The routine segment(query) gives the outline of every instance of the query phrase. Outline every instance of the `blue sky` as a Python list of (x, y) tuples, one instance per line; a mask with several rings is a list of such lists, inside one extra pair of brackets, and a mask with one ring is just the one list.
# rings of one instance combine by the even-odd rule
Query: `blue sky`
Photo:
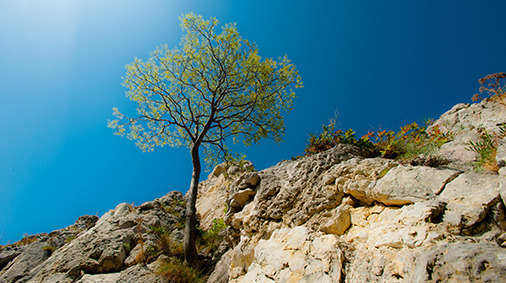
[(162, 196), (172, 190), (186, 191), (190, 184), (191, 168), (189, 150), (166, 148), (143, 154), (130, 140), (113, 135), (106, 125), (112, 117), (112, 108), (131, 109), (135, 106), (125, 97), (125, 90), (121, 85), (126, 66), (134, 57), (145, 58), (161, 43), (176, 47), (181, 37), (178, 18), (183, 13), (192, 11), (205, 17), (216, 16), (222, 24), (236, 21), (239, 32), (245, 38), (258, 44), (261, 56), (275, 58), (286, 54), (298, 68), (306, 87), (298, 92), (293, 111), (285, 115), (286, 128), (285, 143), (279, 144), (268, 141), (242, 150), (259, 170), (303, 152), (309, 133), (316, 133), (338, 112), (338, 122), (343, 129), (353, 128), (360, 134), (376, 129), (397, 129), (404, 124), (430, 117), (436, 118), (457, 103), (468, 102), (479, 86), (477, 80), (490, 73), (505, 71), (506, 63), (504, 18), (506, 14), (506, 1), (292, 1), (134, 0), (0, 0), (0, 228), (1, 244), (18, 240), (25, 234), (48, 232), (68, 226), (83, 214), (102, 214), (123, 201), (138, 204)]

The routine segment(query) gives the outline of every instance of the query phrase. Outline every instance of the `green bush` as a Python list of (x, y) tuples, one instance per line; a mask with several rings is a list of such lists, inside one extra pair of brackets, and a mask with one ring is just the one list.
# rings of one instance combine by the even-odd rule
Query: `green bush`
[(497, 134), (495, 133), (491, 134), (484, 130), (483, 129), (479, 130), (480, 136), (480, 141), (476, 142), (469, 141), (469, 145), (468, 150), (478, 153), (478, 159), (474, 164), (476, 169), (480, 170), (484, 169), (493, 172), (497, 173), (499, 169), (496, 159), (497, 150), (499, 143), (500, 139), (506, 137), (506, 125), (502, 124), (499, 128), (499, 133)]
[(335, 125), (335, 121), (331, 120), (330, 125), (322, 125), (322, 133), (318, 135), (310, 134), (309, 143), (306, 147), (304, 151), (304, 155), (306, 156), (322, 152), (328, 150), (333, 147), (340, 143), (347, 144), (353, 144), (365, 149), (374, 150), (374, 146), (372, 142), (368, 139), (361, 138), (357, 140), (355, 136), (355, 132), (351, 129), (344, 132), (341, 130), (336, 130)]
[(204, 282), (203, 277), (198, 270), (194, 268), (187, 265), (180, 260), (176, 258), (172, 258), (170, 259), (162, 260), (158, 266), (156, 270), (156, 274), (160, 276), (169, 282), (178, 282), (182, 283), (189, 282)]
[(377, 131), (376, 133), (370, 132), (359, 139), (355, 138), (355, 132), (351, 129), (344, 132), (340, 130), (336, 130), (334, 120), (328, 125), (322, 126), (323, 132), (318, 135), (314, 135), (310, 134), (309, 142), (304, 151), (306, 156), (325, 151), (340, 143), (355, 145), (370, 151), (374, 154), (386, 158), (407, 160), (414, 158), (422, 154), (427, 155), (433, 154), (445, 143), (451, 140), (454, 136), (450, 133), (444, 133), (436, 126), (432, 127), (432, 131), (428, 133), (428, 127), (432, 125), (432, 121), (428, 120), (422, 127), (415, 123), (409, 124), (402, 127), (397, 133), (393, 131)]
[(204, 250), (209, 253), (214, 253), (218, 248), (222, 240), (221, 233), (227, 226), (225, 223), (223, 218), (219, 218), (217, 219), (213, 219), (213, 224), (211, 228), (207, 231), (202, 232), (202, 241), (203, 239), (202, 246), (203, 250)]
[(382, 157), (388, 158), (405, 160), (412, 159), (420, 155), (432, 155), (445, 143), (453, 139), (453, 135), (450, 133), (445, 133), (441, 132), (438, 126), (434, 126), (430, 133), (427, 131), (428, 127), (432, 125), (433, 121), (428, 120), (424, 126), (420, 126), (416, 123), (409, 124), (404, 126), (396, 133), (392, 131), (378, 131), (376, 134), (370, 133), (366, 136), (374, 138), (376, 150), (380, 153)]

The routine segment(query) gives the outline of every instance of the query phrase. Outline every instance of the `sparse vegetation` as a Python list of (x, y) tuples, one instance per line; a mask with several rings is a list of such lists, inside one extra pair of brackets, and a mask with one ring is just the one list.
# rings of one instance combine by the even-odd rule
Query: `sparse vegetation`
[(506, 82), (505, 84), (506, 73), (502, 72), (490, 74), (483, 78), (479, 79), (480, 86), (479, 93), (475, 94), (471, 99), (475, 102), (484, 99), (481, 95), (484, 94), (488, 94), (489, 98), (493, 101), (497, 101), (502, 104), (506, 104), (504, 100), (506, 96)]
[(445, 161), (434, 155), (441, 146), (453, 138), (452, 133), (443, 133), (438, 126), (433, 126), (429, 133), (428, 129), (434, 121), (428, 120), (424, 126), (420, 126), (416, 123), (409, 124), (402, 127), (398, 132), (382, 130), (375, 133), (370, 132), (359, 139), (355, 138), (355, 132), (351, 129), (344, 132), (340, 130), (335, 130), (335, 121), (331, 120), (330, 124), (322, 126), (323, 130), (321, 134), (317, 136), (310, 134), (309, 143), (306, 147), (305, 152), (306, 156), (325, 151), (340, 143), (348, 144), (352, 144), (371, 151), (373, 154), (392, 159), (409, 160), (413, 159), (422, 155), (427, 156), (427, 159), (431, 165), (441, 164)]
[(49, 246), (45, 246), (44, 245), (43, 250), (48, 252), (50, 256), (56, 249), (56, 247), (52, 245), (47, 245)]
[(497, 151), (500, 139), (506, 137), (506, 125), (504, 124), (499, 127), (499, 133), (489, 133), (483, 129), (479, 129), (480, 137), (480, 141), (474, 142), (470, 141), (469, 144), (468, 150), (478, 153), (478, 157), (476, 162), (474, 164), (477, 170), (481, 170), (485, 169), (491, 172), (497, 173), (499, 169), (496, 159)]
[(376, 134), (369, 132), (366, 137), (375, 139), (374, 146), (381, 156), (387, 158), (405, 160), (410, 160), (421, 155), (430, 156), (434, 154), (443, 144), (453, 139), (453, 135), (450, 133), (444, 133), (435, 125), (429, 133), (427, 128), (432, 125), (433, 121), (431, 120), (427, 120), (424, 126), (420, 126), (416, 123), (412, 123), (404, 126), (396, 133), (392, 131), (378, 131)]
[(176, 258), (162, 260), (159, 265), (155, 272), (158, 275), (165, 279), (169, 282), (179, 282), (183, 283), (188, 282), (204, 282), (203, 277), (195, 268), (191, 267), (184, 263), (180, 260)]
[(65, 238), (65, 242), (68, 243), (75, 239), (77, 236), (77, 234), (74, 234)]
[(307, 156), (321, 152), (325, 151), (335, 146), (340, 143), (356, 145), (365, 149), (374, 150), (374, 146), (372, 142), (367, 138), (361, 138), (357, 140), (355, 136), (355, 132), (351, 129), (344, 132), (336, 129), (336, 120), (331, 120), (329, 125), (322, 125), (322, 134), (316, 135), (310, 134), (309, 143), (304, 151), (304, 155)]
[(164, 255), (171, 257), (183, 258), (184, 252), (183, 245), (172, 238), (171, 233), (161, 226), (156, 226), (154, 227), (149, 227), (151, 233), (153, 233), (156, 237), (156, 247), (148, 246), (146, 249), (146, 260), (149, 261), (155, 260), (159, 256), (163, 254)]
[(206, 253), (215, 253), (218, 248), (222, 240), (221, 233), (227, 226), (225, 223), (223, 218), (219, 218), (217, 219), (213, 219), (213, 224), (211, 228), (207, 231), (201, 231), (201, 235), (202, 235), (200, 243), (200, 248), (201, 252)]
[(183, 213), (178, 209), (176, 208), (182, 208), (186, 207), (186, 202), (184, 199), (178, 200), (177, 199), (172, 201), (169, 205), (167, 205), (163, 203), (161, 205), (164, 210), (168, 213), (173, 215), (177, 217), (177, 221), (174, 226), (178, 229), (184, 229), (186, 220), (185, 217), (184, 213)]

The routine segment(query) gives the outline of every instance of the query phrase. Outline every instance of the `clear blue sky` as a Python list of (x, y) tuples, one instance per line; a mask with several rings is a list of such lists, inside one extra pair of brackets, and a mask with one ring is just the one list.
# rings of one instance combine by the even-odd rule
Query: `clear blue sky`
[(150, 52), (163, 42), (174, 48), (181, 37), (178, 18), (181, 14), (192, 11), (205, 17), (216, 16), (222, 23), (235, 22), (243, 37), (258, 44), (261, 56), (275, 58), (286, 54), (298, 68), (306, 87), (298, 93), (293, 111), (285, 116), (286, 128), (285, 142), (279, 145), (268, 141), (243, 151), (259, 170), (302, 153), (309, 133), (317, 133), (337, 110), (341, 129), (354, 128), (360, 135), (371, 129), (398, 129), (401, 125), (429, 117), (436, 118), (457, 103), (468, 102), (479, 86), (477, 80), (485, 75), (506, 70), (506, 1), (291, 1), (136, 0), (0, 0), (0, 226), (1, 244), (19, 239), (24, 235), (50, 231), (68, 226), (83, 214), (102, 214), (123, 201), (138, 204), (161, 196), (172, 190), (186, 191), (190, 184), (191, 167), (189, 150), (167, 148), (144, 154), (129, 140), (114, 135), (105, 125), (112, 116), (112, 107), (133, 108), (121, 85), (124, 68), (134, 57), (147, 58)]

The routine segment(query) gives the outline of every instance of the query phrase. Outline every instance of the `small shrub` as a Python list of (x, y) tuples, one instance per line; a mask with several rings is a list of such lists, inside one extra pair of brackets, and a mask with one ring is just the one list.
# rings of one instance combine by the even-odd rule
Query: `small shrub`
[(483, 169), (487, 170), (491, 172), (497, 173), (499, 169), (496, 159), (497, 150), (500, 140), (506, 136), (506, 125), (502, 124), (499, 128), (499, 132), (497, 135), (496, 133), (490, 134), (485, 130), (481, 129), (479, 130), (480, 136), (480, 141), (474, 142), (470, 141), (469, 144), (468, 150), (478, 153), (478, 159), (474, 164), (477, 170)]
[[(335, 130), (335, 122), (333, 121), (328, 125), (324, 125), (322, 133), (318, 136), (310, 134), (309, 143), (306, 147), (305, 152), (306, 156), (325, 151), (340, 143), (351, 144), (358, 146), (369, 151), (374, 154), (380, 155), (385, 158), (407, 160), (412, 159), (420, 155), (433, 156), (443, 144), (453, 139), (453, 133), (443, 133), (438, 126), (434, 126), (430, 133), (427, 128), (432, 125), (433, 121), (429, 119), (424, 126), (420, 126), (416, 123), (409, 124), (402, 127), (397, 133), (393, 131), (377, 131), (376, 133), (370, 132), (357, 140), (355, 136), (355, 132), (351, 129), (345, 132), (339, 130)], [(437, 163), (434, 158), (431, 162), (433, 166)], [(298, 157), (291, 159), (296, 160)]]
[(213, 219), (213, 224), (211, 228), (207, 231), (200, 231), (202, 241), (200, 242), (201, 247), (204, 252), (213, 253), (217, 250), (222, 240), (221, 233), (227, 226), (225, 223), (223, 218), (219, 218), (217, 219)]
[(180, 230), (184, 229), (186, 220), (184, 214), (180, 212), (177, 208), (185, 207), (186, 205), (186, 201), (184, 200), (175, 200), (171, 202), (169, 206), (165, 204), (161, 204), (162, 208), (168, 213), (173, 215), (177, 217), (177, 222), (174, 224), (176, 228)]
[(50, 256), (56, 249), (56, 247), (51, 245), (47, 245), (49, 246), (45, 246), (42, 248), (45, 252), (46, 250)]
[(39, 240), (39, 237), (36, 235), (32, 235), (24, 234), (22, 239), (12, 244), (8, 245), (8, 246), (12, 247), (29, 245), (30, 244)]
[(131, 248), (130, 244), (125, 242), (124, 244), (123, 242), (123, 246), (127, 253), (127, 254), (130, 253), (131, 249)]
[(371, 133), (368, 135), (376, 139), (375, 146), (382, 156), (386, 158), (406, 160), (415, 158), (420, 155), (425, 155), (429, 156), (433, 154), (445, 143), (453, 139), (453, 135), (450, 133), (444, 133), (440, 131), (439, 127), (435, 126), (430, 133), (427, 131), (428, 127), (432, 125), (433, 121), (431, 120), (426, 121), (424, 126), (420, 126), (416, 123), (408, 124), (400, 128), (400, 130), (396, 133), (392, 131), (378, 131), (376, 135)]
[(165, 259), (167, 260), (162, 260), (155, 271), (155, 273), (163, 278), (169, 282), (178, 282), (182, 283), (189, 282), (204, 282), (203, 278), (199, 271), (185, 264), (179, 259)]
[(482, 100), (483, 98), (480, 94), (488, 94), (491, 100), (499, 101), (500, 103), (505, 104), (504, 99), (506, 96), (506, 85), (504, 81), (506, 77), (506, 73), (500, 72), (501, 73), (496, 73), (488, 75), (478, 80), (481, 85), (478, 93), (474, 95), (472, 99), (474, 102)]
[(169, 256), (183, 258), (184, 254), (184, 249), (182, 244), (174, 240), (170, 234), (167, 230), (160, 226), (152, 227), (149, 227), (151, 233), (154, 233), (156, 236), (156, 246), (153, 247), (149, 246), (147, 247), (145, 252), (147, 259), (145, 260), (150, 261), (156, 259), (159, 255), (163, 254)]
[[(357, 140), (355, 136), (355, 132), (351, 129), (344, 132), (341, 130), (336, 130), (335, 125), (336, 125), (335, 120), (331, 120), (329, 125), (322, 125), (322, 133), (317, 136), (317, 135), (310, 134), (309, 143), (306, 147), (304, 151), (304, 155), (307, 156), (325, 151), (330, 149), (340, 143), (357, 145), (358, 146), (365, 149), (374, 150), (374, 144), (365, 136)], [(294, 157), (296, 158), (291, 159), (298, 159), (298, 157)]]
[(78, 234), (74, 234), (65, 238), (65, 242), (68, 243), (75, 239), (76, 239), (77, 235)]

